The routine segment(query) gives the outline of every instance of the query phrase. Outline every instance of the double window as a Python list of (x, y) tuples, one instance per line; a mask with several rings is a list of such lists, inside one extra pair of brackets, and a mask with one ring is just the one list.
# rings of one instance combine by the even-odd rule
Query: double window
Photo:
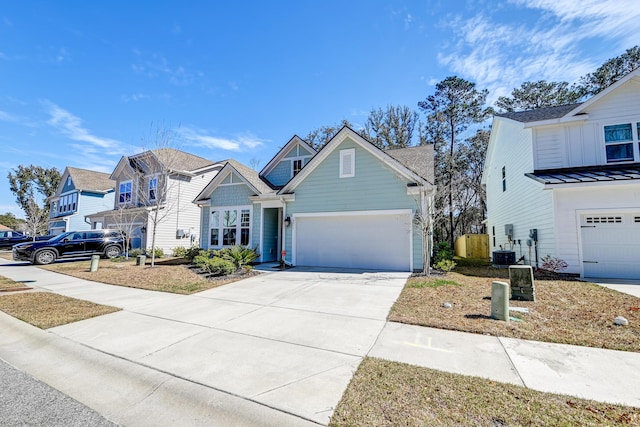
[(240, 245), (247, 246), (250, 244), (251, 207), (231, 207), (212, 210), (210, 224), (210, 246), (214, 247)]
[(124, 181), (119, 184), (119, 204), (128, 204), (132, 202), (132, 181)]
[(75, 193), (68, 194), (60, 197), (58, 204), (58, 213), (70, 213), (76, 211), (77, 205), (77, 192), (73, 192)]
[(635, 161), (640, 159), (640, 148), (638, 144), (640, 131), (640, 122), (628, 123), (604, 126), (604, 137), (607, 163)]

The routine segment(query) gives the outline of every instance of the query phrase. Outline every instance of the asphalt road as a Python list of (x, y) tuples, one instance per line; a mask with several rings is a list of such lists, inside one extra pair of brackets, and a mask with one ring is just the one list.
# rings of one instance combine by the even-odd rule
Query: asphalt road
[(16, 369), (0, 359), (0, 412), (0, 425), (4, 427), (32, 426), (63, 427), (84, 427), (88, 426), (105, 427), (117, 426), (96, 412), (57, 390)]

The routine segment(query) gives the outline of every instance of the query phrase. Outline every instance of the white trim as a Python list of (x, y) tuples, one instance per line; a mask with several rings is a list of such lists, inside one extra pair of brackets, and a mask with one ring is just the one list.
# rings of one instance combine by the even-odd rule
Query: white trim
[[(615, 122), (609, 122), (609, 121), (600, 123), (600, 136), (599, 140), (601, 143), (602, 156), (605, 165), (620, 165), (637, 163), (640, 159), (640, 136), (638, 133), (638, 127), (640, 124), (640, 117), (636, 116), (632, 119), (620, 118)], [(605, 137), (605, 127), (610, 126), (625, 125), (627, 124), (631, 124), (632, 137), (631, 141), (623, 141), (607, 144)], [(631, 144), (632, 146), (633, 159), (629, 160), (615, 161), (608, 161), (606, 150), (607, 146), (620, 145), (624, 144)]]
[(335, 216), (352, 216), (375, 215), (390, 215), (413, 214), (413, 209), (396, 209), (394, 210), (377, 210), (355, 211), (342, 211), (322, 212), (294, 213), (290, 215), (292, 218), (301, 217), (312, 217)]
[(281, 160), (283, 160), (286, 153), (290, 151), (293, 145), (297, 144), (301, 145), (311, 153), (308, 157), (314, 157), (317, 151), (298, 136), (294, 135), (276, 154), (259, 173), (260, 176), (265, 176), (269, 174)]
[[(236, 242), (238, 242), (241, 237), (241, 221), (242, 217), (241, 210), (249, 210), (249, 233), (247, 246), (250, 247), (252, 242), (253, 230), (253, 222), (254, 216), (253, 205), (234, 205), (230, 206), (211, 206), (208, 214), (209, 216), (209, 226), (207, 230), (207, 244), (208, 248), (221, 248), (233, 246), (234, 245), (223, 245), (223, 233), (221, 232), (218, 237), (219, 239), (219, 244), (215, 246), (211, 244), (211, 233), (212, 228), (211, 219), (212, 212), (221, 212), (234, 210), (237, 212), (236, 237)], [(223, 218), (220, 216), (219, 221), (218, 230), (222, 231), (224, 228), (222, 225)], [(238, 245), (242, 243), (234, 243)]]
[[(298, 161), (302, 162), (301, 163), (300, 171), (305, 165), (305, 164), (304, 160), (312, 157), (310, 156), (298, 156), (300, 157), (287, 158), (285, 159), (290, 160), (290, 176), (293, 177), (298, 174), (294, 174), (294, 162)], [(299, 148), (299, 147), (300, 146), (296, 147)], [(299, 170), (298, 173), (300, 172)]]
[[(350, 148), (348, 149), (342, 149), (339, 153), (340, 157), (339, 164), (339, 178), (350, 178), (355, 177), (355, 148)], [(349, 171), (345, 172), (345, 166), (348, 166), (348, 170)]]

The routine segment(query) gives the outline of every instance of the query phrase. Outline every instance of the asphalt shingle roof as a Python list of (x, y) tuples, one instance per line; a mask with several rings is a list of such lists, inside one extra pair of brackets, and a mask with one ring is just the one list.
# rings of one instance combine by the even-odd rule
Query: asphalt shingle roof
[(274, 189), (272, 188), (260, 178), (259, 173), (253, 169), (237, 161), (232, 159), (228, 159), (219, 163), (228, 163), (232, 166), (254, 187), (262, 194), (275, 193)]
[(189, 172), (207, 167), (216, 163), (218, 163), (177, 149), (171, 148), (163, 148), (161, 149), (151, 150), (163, 164), (171, 169), (179, 171), (189, 171)]
[(104, 192), (115, 188), (115, 182), (109, 178), (110, 174), (72, 167), (67, 167), (67, 169), (76, 189), (89, 191), (91, 190)]
[(525, 123), (561, 118), (583, 103), (575, 103), (566, 105), (543, 108), (517, 112), (511, 112), (498, 114), (495, 116), (508, 118), (517, 121)]
[(433, 144), (429, 144), (425, 145), (396, 149), (387, 150), (384, 152), (415, 173), (425, 179), (432, 184), (434, 183), (434, 157)]

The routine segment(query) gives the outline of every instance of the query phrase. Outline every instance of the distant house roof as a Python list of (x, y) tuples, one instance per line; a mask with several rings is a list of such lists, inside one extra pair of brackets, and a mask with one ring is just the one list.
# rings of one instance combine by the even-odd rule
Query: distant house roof
[(640, 164), (613, 165), (595, 166), (571, 168), (548, 170), (539, 170), (524, 175), (546, 185), (563, 184), (588, 183), (602, 182), (640, 180)]
[(110, 179), (110, 174), (72, 167), (67, 167), (67, 170), (73, 181), (75, 188), (79, 190), (91, 191), (92, 190), (100, 192), (107, 192), (115, 188), (115, 181)]
[(418, 175), (424, 178), (432, 184), (434, 183), (434, 155), (433, 144), (403, 148), (386, 150), (385, 152), (390, 156)]
[(164, 148), (160, 149), (151, 150), (164, 165), (174, 170), (181, 171), (193, 171), (207, 167), (218, 163), (183, 151), (172, 148)]
[(583, 103), (575, 103), (571, 104), (530, 110), (517, 112), (510, 112), (498, 114), (495, 116), (511, 119), (520, 122), (525, 123), (562, 118), (577, 107)]
[(12, 229), (4, 225), (0, 224), (0, 231), (12, 231)]

